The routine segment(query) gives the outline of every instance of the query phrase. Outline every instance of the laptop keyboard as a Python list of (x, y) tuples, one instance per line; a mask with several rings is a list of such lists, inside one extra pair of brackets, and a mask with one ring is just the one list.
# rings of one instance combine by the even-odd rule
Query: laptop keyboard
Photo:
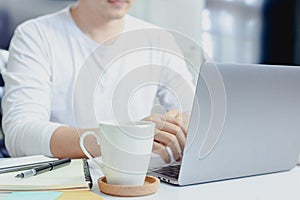
[(164, 167), (160, 169), (153, 171), (155, 172), (159, 174), (160, 174), (171, 177), (175, 179), (178, 179), (180, 168), (181, 165), (173, 165), (165, 167)]

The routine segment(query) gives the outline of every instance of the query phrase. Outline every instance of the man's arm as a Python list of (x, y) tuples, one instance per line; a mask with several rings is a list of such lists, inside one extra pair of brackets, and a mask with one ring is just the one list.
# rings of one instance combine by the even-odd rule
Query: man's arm
[[(81, 158), (86, 157), (85, 155), (82, 151), (79, 144), (79, 139), (82, 133), (86, 131), (97, 131), (97, 129), (79, 129), (68, 127), (63, 126), (58, 128), (57, 128), (52, 135), (50, 142), (50, 149), (53, 156), (59, 158)], [(94, 157), (96, 156), (100, 156), (100, 149), (99, 145), (98, 145), (95, 137), (91, 136), (87, 136), (85, 139), (85, 144), (86, 148)]]
[(8, 61), (7, 70), (3, 75), (5, 83), (5, 93), (2, 101), (3, 115), (3, 128), (7, 147), (11, 156), (21, 156), (39, 154), (50, 155), (49, 143), (50, 135), (60, 124), (53, 122), (49, 122), (50, 113), (51, 89), (51, 71), (49, 66), (48, 53), (43, 40), (37, 33), (36, 28), (33, 23), (26, 23), (17, 28), (10, 44), (10, 53)]
[[(172, 150), (175, 160), (180, 160), (182, 156), (183, 151), (185, 144), (185, 140), (187, 132), (187, 128), (189, 120), (189, 115), (183, 113), (178, 110), (174, 109), (165, 114), (154, 114), (143, 120), (155, 122), (156, 126), (156, 130), (154, 138), (153, 147), (153, 152), (161, 156), (162, 159), (168, 164), (171, 160), (170, 156), (166, 148), (167, 146)], [(98, 131), (98, 129), (79, 129), (68, 127), (63, 126), (56, 129), (53, 134), (50, 141), (50, 146), (51, 152), (54, 157), (61, 158), (69, 157), (70, 158), (79, 158), (86, 157), (82, 151), (79, 144), (79, 139), (82, 133), (86, 131)], [(100, 147), (97, 143), (96, 139), (92, 136), (87, 136), (85, 140), (85, 145), (89, 152), (94, 156), (100, 156)]]

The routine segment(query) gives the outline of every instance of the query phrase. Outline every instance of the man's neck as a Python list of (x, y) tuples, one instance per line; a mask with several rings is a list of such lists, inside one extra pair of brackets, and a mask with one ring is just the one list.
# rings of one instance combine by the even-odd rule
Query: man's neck
[(120, 33), (124, 30), (124, 18), (116, 19), (107, 19), (103, 18), (100, 14), (94, 13), (89, 13), (85, 10), (75, 6), (71, 8), (71, 14), (76, 24), (82, 31), (85, 34), (91, 39), (97, 43), (101, 43), (114, 36)]

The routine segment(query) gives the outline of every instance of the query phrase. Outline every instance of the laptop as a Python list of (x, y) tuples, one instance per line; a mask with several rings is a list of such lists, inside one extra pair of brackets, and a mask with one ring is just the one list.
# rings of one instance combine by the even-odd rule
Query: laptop
[(300, 149), (300, 67), (294, 66), (285, 66), (250, 64), (212, 63), (203, 63), (198, 78), (185, 147), (181, 163), (172, 164), (166, 167), (151, 170), (148, 174), (158, 177), (165, 182), (178, 185), (185, 185), (210, 182), (265, 174), (290, 170), (296, 166)]

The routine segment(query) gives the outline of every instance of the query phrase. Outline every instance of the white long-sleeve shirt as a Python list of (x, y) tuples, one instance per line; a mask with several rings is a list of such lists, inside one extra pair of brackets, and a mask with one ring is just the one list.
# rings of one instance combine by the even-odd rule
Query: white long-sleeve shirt
[[(82, 128), (90, 127), (97, 127), (97, 121), (106, 120), (122, 119), (138, 120), (150, 115), (155, 97), (158, 97), (160, 103), (167, 110), (180, 107), (187, 111), (191, 105), (193, 98), (187, 90), (193, 90), (192, 77), (186, 67), (183, 59), (174, 54), (169, 54), (162, 51), (153, 51), (148, 49), (134, 50), (111, 63), (107, 62), (105, 66), (89, 67), (98, 61), (94, 62), (95, 54), (101, 60), (100, 54), (105, 55), (115, 52), (118, 42), (111, 45), (100, 45), (89, 38), (78, 28), (73, 20), (68, 7), (64, 10), (28, 21), (19, 26), (16, 30), (9, 49), (10, 53), (7, 70), (3, 76), (5, 83), (5, 94), (2, 101), (3, 111), (3, 127), (8, 151), (13, 156), (20, 156), (38, 154), (51, 155), (50, 146), (50, 139), (53, 132), (60, 126), (66, 126)], [(124, 33), (129, 31), (154, 26), (138, 19), (126, 15)], [(188, 85), (183, 84), (178, 81), (182, 76)], [(181, 92), (184, 96), (180, 99), (176, 98)]]

